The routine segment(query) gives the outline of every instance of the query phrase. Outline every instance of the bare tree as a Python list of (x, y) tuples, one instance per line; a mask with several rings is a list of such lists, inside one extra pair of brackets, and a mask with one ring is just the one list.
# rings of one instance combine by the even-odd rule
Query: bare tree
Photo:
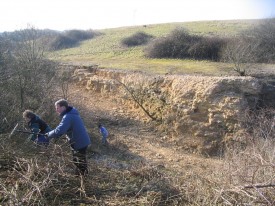
[(20, 116), (22, 111), (27, 108), (31, 108), (34, 110), (38, 109), (48, 98), (49, 92), (53, 85), (57, 64), (46, 59), (44, 53), (44, 44), (41, 43), (39, 38), (40, 36), (39, 31), (32, 27), (17, 32), (17, 34), (19, 41), (13, 42), (9, 40), (9, 44), (14, 44), (11, 46), (7, 46), (8, 52), (2, 52), (3, 59), (3, 63), (1, 67), (1, 72), (5, 78), (2, 79), (0, 86), (1, 94), (1, 98), (5, 100), (0, 105), (3, 117), (4, 117), (12, 121)]
[(62, 94), (62, 95), (64, 99), (68, 99), (69, 93), (69, 83), (72, 75), (70, 70), (66, 70), (66, 68), (62, 70), (61, 69), (59, 76), (59, 81), (61, 86)]
[(245, 38), (243, 37), (241, 38), (235, 38), (229, 41), (224, 49), (223, 54), (223, 60), (225, 60), (225, 61), (233, 64), (234, 69), (239, 75), (244, 76), (246, 75), (247, 69), (249, 69), (255, 61), (255, 54), (257, 49), (257, 45), (253, 44), (252, 43), (249, 38)]

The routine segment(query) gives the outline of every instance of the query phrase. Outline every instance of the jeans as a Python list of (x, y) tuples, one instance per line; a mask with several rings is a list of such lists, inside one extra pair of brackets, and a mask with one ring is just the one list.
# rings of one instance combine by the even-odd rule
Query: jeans
[(42, 145), (47, 146), (49, 145), (49, 140), (43, 135), (38, 135), (37, 139), (35, 140), (38, 145)]

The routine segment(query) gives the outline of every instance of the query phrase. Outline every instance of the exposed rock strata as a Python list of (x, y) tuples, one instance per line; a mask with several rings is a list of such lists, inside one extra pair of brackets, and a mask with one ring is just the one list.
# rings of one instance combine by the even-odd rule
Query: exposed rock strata
[[(74, 71), (74, 79), (88, 90), (92, 90), (98, 92), (117, 98), (123, 104), (128, 104), (129, 108), (134, 109), (138, 107), (131, 96), (129, 90), (138, 100), (138, 101), (153, 118), (160, 122), (162, 130), (165, 131), (170, 138), (181, 140), (185, 145), (195, 141), (194, 146), (196, 150), (210, 154), (216, 153), (224, 138), (240, 128), (239, 119), (246, 109), (255, 109), (262, 89), (262, 85), (257, 79), (250, 77), (218, 77), (171, 75), (152, 75), (136, 72), (128, 72), (116, 70), (106, 70), (90, 67), (80, 67)], [(139, 107), (139, 114), (141, 118), (144, 114)], [(125, 89), (125, 85), (128, 90)]]

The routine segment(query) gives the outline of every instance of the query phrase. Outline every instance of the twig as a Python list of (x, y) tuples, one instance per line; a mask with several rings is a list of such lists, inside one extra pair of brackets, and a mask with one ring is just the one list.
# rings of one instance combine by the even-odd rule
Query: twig
[(150, 111), (147, 111), (139, 101), (138, 99), (139, 99), (134, 93), (130, 91), (130, 90), (125, 84), (118, 80), (115, 80), (122, 85), (126, 90), (127, 91), (128, 91), (132, 98), (139, 106), (147, 115), (149, 117), (153, 120), (159, 122), (160, 120), (152, 116), (149, 112)]
[(275, 187), (275, 184), (269, 184), (265, 185), (248, 185), (243, 187), (242, 189), (258, 188), (272, 187)]

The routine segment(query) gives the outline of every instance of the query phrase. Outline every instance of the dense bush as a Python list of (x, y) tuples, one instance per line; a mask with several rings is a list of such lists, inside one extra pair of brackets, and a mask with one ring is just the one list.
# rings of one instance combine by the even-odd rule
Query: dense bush
[[(93, 38), (96, 36), (100, 35), (100, 33), (96, 31), (90, 30), (69, 30), (64, 32), (60, 32), (52, 30), (39, 30), (35, 29), (37, 34), (35, 38), (38, 40), (42, 41), (44, 46), (49, 48), (47, 49), (52, 50), (56, 50), (74, 47), (78, 45), (79, 42), (85, 40)], [(14, 49), (13, 45), (17, 44), (19, 42), (25, 41), (26, 36), (22, 36), (22, 31), (26, 32), (24, 33), (30, 32), (30, 29), (24, 29), (24, 30), (12, 32), (5, 32), (0, 34), (0, 38), (8, 39), (10, 43), (10, 46)]]
[(154, 58), (167, 58), (171, 56), (171, 51), (173, 46), (173, 42), (170, 39), (166, 38), (160, 38), (156, 39), (150, 44), (145, 48), (145, 52), (147, 57)]
[(61, 35), (63, 34), (59, 35), (53, 39), (49, 46), (50, 50), (57, 50), (69, 48), (73, 47), (77, 45), (79, 41), (76, 39), (71, 38), (65, 35)]
[(135, 46), (143, 45), (149, 42), (153, 37), (152, 35), (149, 35), (143, 32), (138, 32), (134, 34), (133, 35), (126, 38), (122, 39), (122, 42), (121, 40), (122, 45), (130, 47)]
[(177, 29), (173, 31), (172, 30), (171, 34), (166, 37), (164, 37), (157, 39), (150, 44), (145, 50), (146, 56), (152, 58), (185, 58), (189, 57), (188, 52), (189, 47), (192, 42), (196, 41), (198, 37), (189, 35), (189, 33), (184, 29)]
[(49, 49), (52, 50), (57, 50), (69, 48), (77, 46), (79, 43), (81, 41), (93, 38), (96, 36), (101, 35), (99, 34), (101, 33), (90, 30), (86, 31), (82, 30), (69, 30), (65, 32), (60, 34), (53, 38), (50, 42)]
[(229, 39), (223, 48), (222, 53), (221, 51), (222, 60), (229, 63), (232, 63), (234, 70), (242, 76), (246, 75), (248, 70), (252, 68), (255, 63), (275, 63), (275, 18), (271, 19), (267, 19), (263, 20), (260, 24), (251, 29), (244, 31), (239, 35), (233, 38)]
[(228, 41), (228, 40), (224, 38), (214, 37), (203, 37), (196, 43), (191, 46), (190, 47), (188, 50), (189, 55), (193, 58), (196, 59), (205, 59), (215, 61), (219, 61), (221, 58), (221, 51)]
[(201, 59), (214, 60), (216, 61), (220, 59), (220, 55), (221, 49), (224, 45), (226, 43), (226, 39), (219, 38), (215, 37), (206, 37), (194, 35), (190, 35), (187, 30), (183, 29), (177, 29), (173, 31), (168, 36), (157, 39), (150, 44), (145, 50), (146, 56), (152, 58), (177, 58), (182, 59), (186, 58)]
[(257, 45), (257, 52), (255, 55), (256, 60), (257, 58), (257, 62), (263, 62), (268, 63), (275, 62), (275, 18), (271, 18), (273, 19), (269, 19), (263, 20), (263, 22), (254, 28), (244, 32), (244, 36), (250, 36), (251, 38), (251, 44), (256, 45)]
[(98, 33), (91, 30), (86, 31), (82, 30), (69, 30), (67, 31), (66, 31), (64, 35), (75, 40), (81, 41), (93, 38), (94, 37), (97, 35), (98, 35)]

